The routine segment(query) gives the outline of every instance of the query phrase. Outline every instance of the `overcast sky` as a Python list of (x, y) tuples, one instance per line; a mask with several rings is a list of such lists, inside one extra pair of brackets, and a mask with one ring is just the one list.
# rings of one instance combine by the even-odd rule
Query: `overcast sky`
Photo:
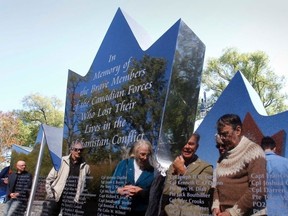
[(89, 0), (15, 0), (11, 1), (0, 0), (0, 110), (4, 112), (22, 108), (21, 100), (26, 96), (33, 93), (39, 93), (45, 96), (55, 96), (65, 102), (68, 71), (70, 69), (84, 76), (88, 71), (110, 24), (116, 12), (119, 7), (145, 29), (154, 41), (167, 31), (177, 20), (182, 19), (198, 36), (206, 46), (205, 62), (209, 57), (219, 57), (222, 53), (223, 49), (229, 47), (236, 47), (241, 52), (252, 52), (260, 50), (268, 54), (271, 68), (279, 75), (284, 75), (288, 70), (288, 44), (287, 40), (288, 2), (284, 0), (244, 0), (240, 1), (226, 0), (176, 0), (107, 0), (103, 1)]

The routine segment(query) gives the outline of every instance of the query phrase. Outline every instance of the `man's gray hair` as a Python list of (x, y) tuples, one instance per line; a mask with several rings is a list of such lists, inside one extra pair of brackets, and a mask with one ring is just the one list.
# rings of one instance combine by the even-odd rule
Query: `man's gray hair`
[(75, 145), (81, 145), (83, 149), (84, 145), (83, 147), (83, 142), (77, 139), (74, 141), (73, 141), (70, 147), (70, 150), (73, 150), (75, 147)]

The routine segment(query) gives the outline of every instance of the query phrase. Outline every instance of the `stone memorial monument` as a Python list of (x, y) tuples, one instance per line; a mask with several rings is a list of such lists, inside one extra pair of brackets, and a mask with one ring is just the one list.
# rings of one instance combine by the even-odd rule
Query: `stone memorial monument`
[[(118, 9), (93, 62), (85, 77), (69, 70), (67, 87), (64, 126), (61, 136), (59, 130), (45, 126), (41, 141), (37, 141), (32, 152), (25, 156), (21, 153), (15, 153), (14, 158), (24, 158), (31, 171), (36, 167), (35, 175), (27, 210), (29, 215), (58, 215), (57, 211), (65, 215), (95, 215), (99, 216), (134, 215), (144, 215), (151, 203), (146, 193), (156, 181), (155, 173), (163, 173), (175, 158), (194, 130), (205, 50), (205, 46), (201, 41), (182, 20), (178, 21), (153, 44), (148, 39), (139, 26), (120, 9)], [(258, 96), (240, 71), (232, 80), (196, 131), (201, 137), (201, 143), (197, 155), (215, 167), (219, 153), (215, 147), (216, 120), (225, 113), (237, 113), (243, 121), (243, 133), (258, 144), (264, 135), (272, 136), (276, 141), (277, 154), (287, 157), (288, 151), (286, 147), (288, 126), (286, 122), (288, 111), (268, 117)], [(131, 182), (140, 171), (141, 175), (135, 181)], [(48, 146), (43, 145), (45, 139)], [(39, 154), (38, 161), (34, 160)], [(153, 188), (154, 194), (158, 189)], [(279, 196), (287, 197), (281, 193)], [(55, 209), (56, 214), (51, 213)]]
[[(154, 154), (158, 162), (157, 169), (165, 169), (179, 152), (194, 128), (205, 50), (205, 46), (201, 41), (182, 20), (178, 21), (153, 44), (148, 44), (149, 48), (143, 48), (143, 41), (147, 40), (142, 32), (139, 36), (140, 29), (131, 18), (118, 9), (94, 60), (87, 74), (83, 76), (69, 70), (67, 87), (62, 151), (63, 155), (70, 155), (70, 162), (67, 161), (70, 172), (63, 190), (62, 195), (53, 189), (56, 180), (63, 171), (63, 167), (55, 167), (54, 176), (50, 172), (42, 186), (45, 184), (46, 194), (57, 201), (62, 202), (62, 208), (66, 208), (65, 212), (71, 211), (71, 215), (124, 215), (134, 209), (129, 200), (122, 200), (120, 205), (115, 204), (121, 199), (113, 188), (118, 184), (127, 183), (127, 176), (117, 177), (112, 176), (116, 166), (121, 160), (127, 158), (133, 150), (133, 144), (138, 141), (143, 141), (151, 143), (151, 148), (146, 155)], [(77, 180), (71, 180), (70, 175), (73, 170), (72, 155), (81, 155), (81, 160), (80, 169), (80, 173), (76, 173)], [(45, 208), (52, 208), (55, 202), (44, 201)], [(84, 175), (81, 169), (85, 159), (86, 166)], [(71, 187), (71, 191), (66, 188), (68, 183)], [(49, 186), (49, 193), (47, 189), (47, 181)], [(82, 188), (78, 191), (80, 182)], [(83, 174), (85, 179), (79, 178)], [(136, 154), (140, 153), (135, 149)], [(54, 180), (50, 181), (53, 176)]]
[(173, 25), (164, 35), (146, 50), (141, 49), (132, 31), (135, 26), (130, 26), (130, 20), (123, 13), (119, 8), (111, 24), (88, 73), (83, 77), (69, 70), (67, 90), (63, 147), (64, 152), (77, 140), (82, 142), (86, 152), (85, 157), (91, 168), (92, 182), (89, 186), (90, 190), (95, 196), (90, 196), (88, 206), (93, 206), (96, 212), (107, 213), (117, 215), (116, 210), (120, 216), (122, 211), (115, 208), (112, 203), (108, 183), (117, 163), (126, 156), (134, 142), (141, 139), (149, 140), (152, 144), (153, 150), (162, 166), (169, 165), (174, 153), (180, 152), (181, 147), (193, 131), (198, 99), (205, 50), (205, 46), (197, 36), (180, 20)]

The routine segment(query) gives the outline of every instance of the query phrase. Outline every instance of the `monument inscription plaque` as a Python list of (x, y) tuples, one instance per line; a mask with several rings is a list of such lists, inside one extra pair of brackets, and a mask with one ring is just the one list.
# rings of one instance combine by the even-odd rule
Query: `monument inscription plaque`
[(85, 149), (82, 155), (86, 162), (90, 167), (89, 179), (85, 181), (85, 189), (80, 196), (82, 204), (79, 208), (78, 213), (84, 215), (124, 215), (132, 209), (129, 200), (122, 200), (119, 206), (119, 195), (112, 190), (111, 181), (114, 186), (122, 181), (126, 181), (126, 176), (111, 177), (118, 162), (126, 157), (136, 140), (149, 140), (152, 144), (154, 152), (162, 167), (169, 165), (172, 157), (180, 151), (181, 147), (193, 130), (197, 106), (205, 50), (205, 46), (195, 34), (180, 20), (175, 23), (159, 40), (146, 50), (141, 49), (122, 11), (119, 8), (112, 22), (93, 62), (87, 74), (83, 77), (69, 70), (67, 87), (63, 141), (63, 154), (68, 155), (74, 143), (81, 142)]

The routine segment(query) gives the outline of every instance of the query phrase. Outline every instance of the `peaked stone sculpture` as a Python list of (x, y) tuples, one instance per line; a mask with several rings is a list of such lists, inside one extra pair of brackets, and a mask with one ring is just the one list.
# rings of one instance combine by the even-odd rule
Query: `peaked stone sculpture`
[[(63, 140), (63, 152), (68, 154), (70, 146), (77, 140), (83, 142), (85, 149), (85, 158), (92, 168), (92, 179), (93, 185), (90, 191), (96, 194), (95, 203), (90, 205), (98, 206), (98, 213), (108, 209), (99, 208), (102, 204), (109, 201), (97, 198), (105, 195), (101, 194), (100, 187), (104, 187), (103, 178), (112, 174), (116, 164), (129, 153), (131, 147), (136, 140), (143, 139), (149, 140), (153, 146), (153, 150), (162, 166), (167, 167), (186, 141), (189, 135), (193, 132), (200, 86), (205, 50), (205, 46), (201, 41), (183, 21), (179, 20), (153, 44), (148, 47), (146, 39), (135, 38), (134, 32), (140, 33), (139, 27), (119, 9), (112, 22), (93, 62), (86, 76), (81, 76), (69, 70), (65, 112), (65, 122)], [(95, 215), (95, 212), (88, 212), (87, 214)], [(143, 50), (140, 46), (148, 48)]]
[[(241, 72), (237, 72), (231, 81), (221, 95), (213, 107), (196, 130), (201, 136), (201, 144), (197, 152), (200, 157), (215, 165), (219, 156), (218, 150), (215, 147), (215, 133), (217, 133), (216, 126), (216, 120), (223, 115), (229, 113), (234, 113), (239, 115), (242, 120), (244, 132), (249, 138), (259, 143), (263, 136), (273, 136), (277, 141), (278, 139), (279, 154), (286, 157), (288, 156), (288, 149), (286, 148), (287, 142), (288, 123), (283, 119), (288, 119), (288, 111), (277, 114), (272, 116), (268, 116), (261, 100), (259, 96)], [(257, 126), (252, 130), (250, 123)]]

